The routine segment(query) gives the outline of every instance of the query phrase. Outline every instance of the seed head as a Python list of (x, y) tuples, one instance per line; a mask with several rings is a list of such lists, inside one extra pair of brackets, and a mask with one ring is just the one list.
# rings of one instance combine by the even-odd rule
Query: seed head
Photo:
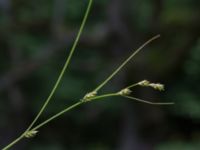
[(164, 85), (159, 83), (153, 83), (149, 84), (149, 86), (155, 89), (155, 90), (164, 91)]
[(130, 89), (126, 88), (124, 89), (123, 89), (119, 92), (118, 93), (119, 95), (124, 96), (130, 95), (132, 91)]
[(39, 131), (34, 130), (32, 131), (27, 131), (24, 136), (27, 138), (32, 138), (36, 136), (38, 132)]
[(82, 100), (85, 101), (85, 102), (94, 97), (98, 94), (97, 93), (96, 91), (92, 91), (94, 92), (87, 93)]
[(142, 80), (144, 81), (140, 81), (138, 84), (138, 85), (143, 86), (149, 86), (150, 82), (147, 80)]

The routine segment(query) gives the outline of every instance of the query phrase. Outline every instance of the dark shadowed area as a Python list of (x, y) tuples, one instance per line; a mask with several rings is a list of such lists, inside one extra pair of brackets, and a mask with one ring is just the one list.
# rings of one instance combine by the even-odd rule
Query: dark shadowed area
[[(162, 37), (148, 45), (99, 92), (103, 93), (117, 91), (128, 85), (146, 79), (153, 82), (165, 83), (165, 91), (161, 92), (146, 87), (135, 87), (132, 94), (136, 97), (155, 102), (175, 102), (175, 105), (165, 106), (154, 106), (129, 100), (125, 98), (110, 98), (85, 104), (65, 114), (56, 120), (41, 128), (36, 136), (31, 139), (24, 139), (11, 149), (16, 150), (200, 150), (200, 90), (199, 86), (200, 80), (200, 0), (95, 0), (83, 33), (70, 65), (56, 93), (38, 123), (44, 120), (76, 102), (98, 85), (137, 48), (150, 38), (160, 33)], [(89, 0), (0, 0), (0, 149), (20, 135), (26, 129), (38, 112), (52, 88), (68, 55), (79, 28)]]

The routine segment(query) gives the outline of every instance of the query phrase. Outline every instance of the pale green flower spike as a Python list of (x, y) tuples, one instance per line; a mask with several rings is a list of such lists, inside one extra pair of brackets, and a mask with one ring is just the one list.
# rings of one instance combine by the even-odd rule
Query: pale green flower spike
[(149, 86), (155, 89), (155, 90), (164, 91), (164, 85), (159, 83), (153, 83), (149, 84)]
[(163, 91), (164, 91), (164, 85), (159, 83), (151, 83), (147, 80), (144, 80), (140, 82), (139, 81), (137, 85), (147, 87), (151, 87), (156, 90)]
[(149, 86), (150, 82), (147, 80), (142, 80), (144, 81), (140, 81), (138, 84), (138, 85), (143, 86)]
[(92, 91), (94, 92), (87, 93), (81, 101), (85, 102), (89, 101), (97, 95), (97, 92), (96, 91)]
[(123, 89), (117, 93), (120, 94), (118, 95), (125, 96), (130, 95), (132, 91), (130, 89), (126, 88), (124, 89)]
[(32, 131), (27, 131), (24, 135), (24, 137), (28, 138), (32, 138), (36, 136), (38, 132), (39, 131), (33, 130), (34, 131), (30, 130)]

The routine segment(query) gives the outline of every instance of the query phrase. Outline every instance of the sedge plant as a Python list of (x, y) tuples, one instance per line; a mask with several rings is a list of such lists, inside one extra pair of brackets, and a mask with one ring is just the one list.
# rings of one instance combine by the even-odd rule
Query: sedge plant
[(152, 102), (148, 101), (138, 98), (132, 96), (131, 93), (132, 88), (136, 87), (137, 86), (148, 87), (152, 88), (156, 90), (163, 91), (164, 89), (164, 85), (159, 83), (152, 83), (146, 80), (141, 81), (134, 84), (132, 84), (116, 92), (103, 94), (102, 95), (98, 95), (98, 91), (102, 89), (119, 71), (123, 69), (126, 64), (138, 53), (147, 45), (156, 39), (160, 37), (160, 35), (157, 35), (153, 37), (147, 41), (137, 49), (131, 53), (131, 55), (127, 58), (115, 69), (113, 73), (112, 73), (100, 84), (93, 90), (85, 95), (84, 97), (79, 99), (76, 103), (70, 106), (66, 106), (65, 109), (62, 110), (56, 114), (52, 116), (46, 120), (38, 124), (36, 124), (38, 120), (44, 111), (47, 107), (49, 103), (52, 99), (70, 63), (73, 55), (75, 51), (79, 40), (83, 30), (85, 26), (85, 24), (92, 6), (93, 0), (89, 0), (82, 22), (77, 35), (67, 58), (58, 78), (49, 95), (38, 113), (34, 119), (27, 128), (21, 135), (6, 146), (1, 150), (7, 150), (11, 148), (20, 141), (25, 138), (32, 138), (38, 134), (38, 130), (42, 127), (46, 125), (50, 122), (54, 120), (67, 112), (79, 106), (95, 100), (100, 100), (111, 97), (122, 97), (144, 103), (152, 105), (168, 105), (175, 104), (172, 102)]

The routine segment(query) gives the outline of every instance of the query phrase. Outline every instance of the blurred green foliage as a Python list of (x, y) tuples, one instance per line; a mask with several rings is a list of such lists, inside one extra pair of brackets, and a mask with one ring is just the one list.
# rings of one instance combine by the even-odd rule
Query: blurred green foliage
[[(200, 132), (200, 90), (199, 86), (200, 80), (200, 18), (200, 0), (157, 0), (151, 1), (114, 0), (108, 1), (102, 0), (94, 1), (94, 5), (84, 32), (71, 64), (53, 100), (40, 120), (44, 119), (75, 102), (97, 85), (130, 53), (132, 48), (136, 48), (151, 36), (161, 32), (162, 38), (147, 48), (106, 87), (105, 91), (117, 90), (130, 83), (145, 79), (166, 83), (166, 92), (160, 95), (148, 89), (135, 89), (134, 94), (146, 99), (171, 100), (175, 102), (175, 106), (168, 108), (147, 106), (122, 99), (110, 99), (83, 106), (67, 114), (40, 131), (38, 136), (32, 142), (26, 141), (16, 149), (45, 150), (62, 150), (66, 149), (75, 150), (107, 150), (114, 149), (127, 150), (140, 148), (163, 150), (199, 150)], [(63, 64), (81, 21), (88, 0), (37, 0), (33, 1), (19, 0), (9, 0), (0, 3), (0, 78), (0, 146), (4, 145), (23, 130), (39, 110), (55, 81)], [(124, 148), (127, 143), (129, 149)]]

